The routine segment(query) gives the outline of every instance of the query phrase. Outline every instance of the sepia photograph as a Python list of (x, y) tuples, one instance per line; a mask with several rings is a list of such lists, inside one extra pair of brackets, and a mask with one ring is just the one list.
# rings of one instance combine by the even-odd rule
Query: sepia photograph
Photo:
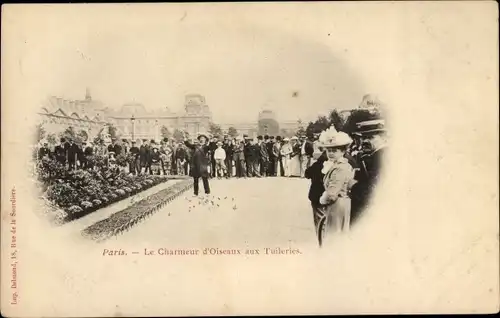
[(249, 315), (304, 314), (491, 313), (499, 311), (498, 170), (498, 119), (498, 48), (496, 44), (498, 11), (491, 2), (386, 2), (98, 4), (2, 5), (2, 315), (17, 317), (76, 317)]

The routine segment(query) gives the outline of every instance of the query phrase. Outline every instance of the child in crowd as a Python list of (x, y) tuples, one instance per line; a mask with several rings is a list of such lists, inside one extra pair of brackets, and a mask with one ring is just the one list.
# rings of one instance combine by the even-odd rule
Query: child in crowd
[(218, 141), (220, 142), (217, 142), (217, 148), (214, 153), (214, 158), (216, 162), (216, 169), (217, 177), (220, 178), (224, 176), (228, 177), (225, 164), (226, 154), (225, 150), (222, 147), (222, 142)]

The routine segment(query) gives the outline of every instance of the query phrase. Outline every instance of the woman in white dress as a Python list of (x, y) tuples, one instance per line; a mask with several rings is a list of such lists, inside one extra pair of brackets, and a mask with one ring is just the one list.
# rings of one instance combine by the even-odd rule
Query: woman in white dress
[(293, 137), (292, 137), (290, 142), (291, 144), (292, 152), (290, 156), (289, 168), (290, 170), (290, 176), (295, 177), (300, 177), (301, 175), (301, 170), (300, 155), (301, 149), (300, 145), (296, 136), (295, 136)]
[(347, 149), (352, 140), (346, 133), (337, 132), (333, 127), (322, 133), (320, 137), (320, 146), (325, 148), (328, 158), (323, 164), (322, 173), (325, 175), (323, 179), (325, 190), (320, 198), (319, 203), (325, 206), (324, 208), (325, 216), (318, 224), (318, 232), (320, 243), (323, 241), (323, 236), (331, 230), (335, 233), (349, 230), (350, 221), (351, 201), (349, 195), (349, 191), (353, 184), (354, 176), (354, 171), (352, 167), (344, 156)]
[(290, 156), (292, 152), (292, 148), (288, 138), (284, 138), (284, 143), (280, 149), (280, 153), (282, 157), (282, 163), (285, 177), (289, 177), (290, 175)]

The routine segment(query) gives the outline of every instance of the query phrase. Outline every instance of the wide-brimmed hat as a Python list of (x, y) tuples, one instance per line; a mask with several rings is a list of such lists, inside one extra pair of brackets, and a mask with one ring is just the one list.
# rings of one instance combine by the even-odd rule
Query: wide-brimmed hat
[(287, 137), (286, 136), (283, 140), (283, 141), (288, 142), (290, 139)]
[(318, 146), (324, 148), (339, 147), (346, 146), (352, 143), (352, 139), (344, 132), (338, 132), (333, 126), (322, 132), (319, 138)]
[(298, 137), (297, 136), (293, 136), (290, 140), (298, 140)]
[(209, 138), (208, 135), (204, 133), (198, 133), (197, 139), (200, 140), (200, 138), (204, 137), (206, 141), (207, 140), (208, 142)]
[(378, 120), (372, 120), (360, 122), (356, 124), (357, 128), (357, 129), (354, 133), (355, 135), (362, 136), (371, 135), (384, 132), (386, 131), (385, 124), (385, 120), (381, 119), (376, 119)]

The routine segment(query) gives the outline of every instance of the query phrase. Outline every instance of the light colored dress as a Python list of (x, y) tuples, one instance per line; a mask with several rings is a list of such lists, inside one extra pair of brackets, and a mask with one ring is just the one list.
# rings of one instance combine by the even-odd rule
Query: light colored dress
[[(298, 152), (293, 156), (290, 159), (289, 166), (289, 170), (290, 176), (299, 177), (301, 176), (301, 169), (300, 152), (300, 148), (298, 148)], [(294, 146), (295, 145), (292, 145), (292, 150)]]
[(288, 142), (287, 142), (281, 147), (280, 152), (282, 156), (282, 163), (285, 177), (289, 177), (290, 175), (290, 155), (292, 152), (292, 148), (290, 143)]
[(333, 162), (329, 160), (324, 163), (322, 171), (325, 175), (323, 179), (325, 190), (324, 194), (330, 204), (326, 206), (325, 210), (328, 220), (329, 230), (333, 230), (333, 232), (349, 231), (350, 221), (351, 201), (349, 195), (349, 187), (354, 177), (354, 170), (346, 158), (342, 158), (337, 161)]

